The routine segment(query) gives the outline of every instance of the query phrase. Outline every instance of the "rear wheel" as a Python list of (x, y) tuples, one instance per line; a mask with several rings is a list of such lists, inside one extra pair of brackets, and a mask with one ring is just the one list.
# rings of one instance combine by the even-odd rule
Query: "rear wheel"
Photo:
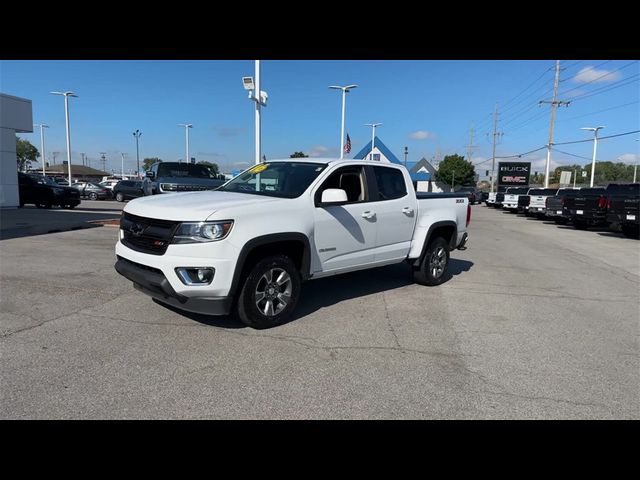
[(98, 199), (98, 195), (94, 192), (91, 192), (88, 197), (89, 197), (90, 200), (96, 200)]
[(575, 218), (573, 221), (573, 224), (574, 228), (581, 230), (584, 230), (588, 228), (588, 223), (585, 221), (584, 220)]
[(636, 225), (622, 225), (622, 231), (625, 236), (629, 238), (634, 238), (636, 239), (640, 238), (640, 226)]
[(266, 258), (257, 263), (246, 277), (237, 302), (237, 311), (241, 321), (252, 328), (261, 329), (270, 328), (281, 324), (287, 321), (293, 312), (299, 298), (301, 281), (298, 270), (292, 260), (287, 255), (275, 255)]
[(449, 246), (445, 239), (441, 237), (437, 237), (430, 242), (422, 259), (418, 269), (414, 270), (413, 275), (415, 281), (420, 284), (424, 285), (433, 286), (438, 285), (444, 282), (445, 274), (449, 260)]

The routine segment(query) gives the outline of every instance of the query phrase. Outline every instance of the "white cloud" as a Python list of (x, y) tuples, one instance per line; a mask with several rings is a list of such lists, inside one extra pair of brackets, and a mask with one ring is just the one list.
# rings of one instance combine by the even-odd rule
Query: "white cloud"
[(589, 66), (583, 68), (574, 76), (573, 81), (577, 83), (603, 83), (615, 81), (621, 78), (620, 72), (610, 71), (604, 69), (600, 70), (595, 69), (594, 67)]
[(639, 162), (640, 162), (640, 154), (626, 153), (617, 158), (616, 160), (620, 162), (622, 162), (626, 164), (634, 165)]
[(434, 133), (422, 130), (417, 130), (419, 131), (413, 132), (408, 135), (410, 139), (416, 140), (420, 140), (431, 139), (435, 138), (435, 134)]
[(309, 157), (320, 157), (335, 156), (339, 151), (335, 148), (331, 148), (321, 145), (317, 145), (312, 148), (309, 153)]

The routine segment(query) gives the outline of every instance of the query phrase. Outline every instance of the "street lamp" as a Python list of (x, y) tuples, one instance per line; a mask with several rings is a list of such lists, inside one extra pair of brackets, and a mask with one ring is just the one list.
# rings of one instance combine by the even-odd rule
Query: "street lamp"
[(186, 162), (190, 164), (189, 151), (189, 129), (193, 127), (193, 125), (191, 124), (179, 124), (177, 125), (185, 127), (186, 137)]
[(66, 131), (67, 156), (68, 168), (68, 177), (69, 187), (72, 183), (71, 174), (71, 155), (70, 132), (68, 100), (69, 97), (78, 97), (75, 93), (70, 91), (64, 92), (49, 92), (52, 94), (57, 95), (64, 96), (65, 100)]
[(254, 81), (254, 77), (242, 77), (244, 90), (249, 91), (249, 99), (255, 101), (255, 164), (261, 163), (261, 159), (263, 158), (261, 150), (261, 107), (267, 105), (268, 93), (260, 89), (261, 87), (260, 60), (255, 60), (255, 83)]
[(43, 129), (45, 128), (49, 128), (49, 126), (45, 124), (34, 124), (35, 125), (33, 126), (40, 127), (41, 141), (41, 148), (42, 168), (43, 176), (45, 176), (46, 175), (45, 170), (45, 151), (44, 136)]
[(372, 128), (372, 133), (371, 152), (371, 156), (370, 160), (373, 160), (373, 153), (375, 138), (375, 131), (376, 127), (382, 125), (382, 123), (375, 123), (371, 124), (365, 124), (365, 126), (371, 126)]
[(408, 148), (406, 145), (404, 148), (404, 165), (406, 169), (407, 161), (408, 152)]
[(121, 180), (124, 180), (124, 163), (125, 153), (122, 153), (121, 151)]
[(329, 86), (330, 89), (342, 90), (342, 111), (341, 132), (340, 155), (340, 159), (344, 159), (344, 145), (345, 115), (345, 111), (346, 93), (350, 90), (358, 87), (358, 85), (352, 84), (354, 85), (342, 86)]
[(137, 130), (133, 132), (133, 136), (135, 137), (136, 141), (136, 152), (137, 166), (137, 170), (136, 172), (137, 178), (140, 178), (139, 154), (139, 138), (142, 134), (143, 133), (138, 130)]
[(594, 132), (594, 141), (593, 152), (592, 167), (591, 172), (590, 187), (594, 187), (594, 177), (596, 157), (597, 145), (597, 136), (598, 130), (605, 128), (604, 126), (599, 126), (597, 127), (583, 127), (580, 129)]

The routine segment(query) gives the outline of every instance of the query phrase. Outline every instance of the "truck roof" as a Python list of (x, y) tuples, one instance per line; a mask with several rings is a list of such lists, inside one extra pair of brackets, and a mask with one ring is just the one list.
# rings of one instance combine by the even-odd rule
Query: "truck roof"
[(304, 157), (300, 158), (293, 158), (271, 159), (263, 163), (282, 162), (303, 162), (327, 164), (351, 163), (355, 162), (370, 165), (379, 165), (395, 167), (401, 167), (403, 166), (394, 163), (377, 161), (343, 158), (345, 159), (321, 157)]

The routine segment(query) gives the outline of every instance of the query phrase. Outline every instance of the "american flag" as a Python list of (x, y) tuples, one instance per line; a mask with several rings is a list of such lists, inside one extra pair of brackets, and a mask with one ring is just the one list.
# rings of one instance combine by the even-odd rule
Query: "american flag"
[(349, 136), (347, 133), (347, 138), (346, 142), (344, 146), (344, 153), (350, 153), (351, 149), (351, 141)]

